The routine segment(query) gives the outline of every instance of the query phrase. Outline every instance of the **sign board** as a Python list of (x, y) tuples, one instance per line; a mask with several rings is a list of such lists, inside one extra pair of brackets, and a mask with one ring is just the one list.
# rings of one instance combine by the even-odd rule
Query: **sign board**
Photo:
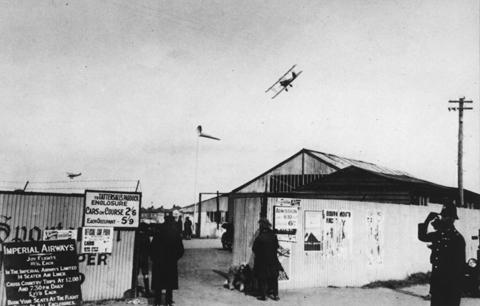
[(274, 206), (274, 212), (273, 225), (275, 232), (278, 236), (278, 240), (295, 241), (295, 237), (297, 229), (298, 213), (298, 207), (292, 206)]
[(324, 217), (324, 211), (305, 211), (304, 222), (304, 251), (323, 251), (323, 236), (324, 231), (323, 227)]
[(113, 228), (86, 227), (82, 228), (82, 234), (81, 253), (112, 253), (113, 237)]
[(75, 229), (48, 229), (43, 231), (43, 240), (63, 240), (72, 239), (77, 240), (77, 230)]
[(130, 193), (103, 191), (89, 191), (87, 190), (85, 194), (84, 227), (112, 227), (133, 228), (137, 228), (139, 224), (140, 207), (141, 199), (141, 193)]
[(80, 287), (82, 280), (78, 270), (78, 259), (76, 251), (76, 242), (73, 240), (54, 240), (50, 241), (11, 242), (3, 244), (4, 270), (4, 283), (6, 287), (6, 305), (27, 305), (32, 306), (55, 305), (81, 305), (82, 296)]
[(292, 243), (284, 241), (279, 241), (279, 247), (277, 255), (282, 269), (279, 274), (278, 280), (281, 281), (286, 281), (290, 280), (291, 274), (291, 259)]

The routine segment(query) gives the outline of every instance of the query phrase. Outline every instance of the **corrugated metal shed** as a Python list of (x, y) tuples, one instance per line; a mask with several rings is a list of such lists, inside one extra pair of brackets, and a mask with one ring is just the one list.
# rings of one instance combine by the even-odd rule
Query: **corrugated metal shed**
[[(45, 229), (50, 228), (79, 229), (82, 225), (84, 198), (84, 194), (59, 194), (0, 192), (0, 243), (14, 241), (41, 240)], [(123, 231), (115, 230), (112, 254), (79, 254), (79, 271), (85, 275), (85, 281), (82, 285), (82, 297), (86, 301), (121, 298), (126, 290), (131, 288), (132, 279), (133, 257), (135, 234), (133, 230)], [(4, 273), (0, 270), (0, 305), (5, 305), (5, 289), (3, 277)], [(78, 251), (80, 248), (80, 241), (77, 246)]]
[[(421, 222), (430, 211), (440, 211), (441, 206), (435, 203), (425, 206), (394, 204), (386, 205), (382, 203), (324, 199), (279, 198), (269, 197), (267, 203), (267, 218), (273, 222), (273, 207), (279, 205), (289, 205), (298, 207), (297, 230), (294, 242), (282, 243), (290, 249), (290, 258), (284, 263), (289, 275), (289, 280), (279, 282), (280, 288), (292, 288), (338, 286), (360, 286), (377, 280), (402, 279), (415, 272), (427, 272), (430, 268), (429, 256), (430, 252), (425, 243), (420, 242), (417, 237), (417, 224)], [(263, 194), (256, 197), (251, 195), (247, 198), (234, 198), (235, 214), (234, 218), (235, 234), (233, 264), (248, 262), (252, 263), (252, 243), (257, 229)], [(476, 256), (477, 242), (470, 239), (471, 235), (477, 235), (480, 222), (480, 210), (458, 208), (459, 219), (456, 225), (465, 238), (467, 258)], [(306, 251), (305, 242), (313, 231), (309, 225), (313, 223), (318, 224), (318, 241), (322, 241), (318, 251)], [(347, 212), (349, 217), (330, 223), (326, 220), (329, 212)], [(307, 221), (307, 215), (317, 215), (317, 222)]]

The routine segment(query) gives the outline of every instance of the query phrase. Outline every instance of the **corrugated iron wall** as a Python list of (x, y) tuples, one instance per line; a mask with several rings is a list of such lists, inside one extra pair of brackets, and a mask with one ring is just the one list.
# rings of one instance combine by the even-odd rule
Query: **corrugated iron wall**
[[(82, 224), (84, 200), (84, 195), (41, 194), (27, 193), (20, 194), (8, 193), (0, 193), (0, 242), (42, 240), (43, 232), (46, 228), (80, 228)], [(115, 230), (112, 254), (79, 254), (79, 271), (85, 275), (85, 281), (82, 285), (82, 296), (84, 301), (89, 301), (106, 299), (121, 298), (126, 290), (131, 288), (134, 242), (134, 231), (119, 231)], [(5, 290), (3, 276), (3, 270), (0, 270), (0, 305), (6, 305)], [(80, 241), (77, 245), (77, 250), (80, 250)]]
[(253, 240), (258, 227), (258, 222), (260, 214), (261, 202), (261, 198), (239, 198), (233, 199), (234, 203), (234, 234), (233, 257), (233, 264), (236, 265), (248, 262), (253, 267), (253, 261), (251, 249), (253, 244)]
[[(436, 204), (424, 206), (338, 200), (312, 199), (301, 199), (299, 209), (296, 242), (291, 243), (290, 280), (279, 282), (280, 288), (322, 287), (329, 286), (360, 286), (377, 280), (402, 279), (415, 272), (426, 272), (430, 270), (429, 256), (430, 250), (425, 243), (420, 242), (417, 238), (417, 224), (423, 221), (430, 211), (440, 212), (441, 206)], [(332, 241), (326, 241), (322, 251), (304, 251), (305, 227), (305, 212), (315, 211), (320, 212), (329, 210), (351, 212), (351, 229), (342, 234), (343, 238), (336, 236), (330, 236)], [(251, 259), (251, 244), (246, 243), (252, 239), (257, 228), (260, 206), (260, 198), (235, 199), (235, 239), (233, 263), (237, 264)], [(467, 258), (475, 257), (478, 241), (471, 240), (471, 236), (476, 235), (480, 226), (480, 210), (458, 209), (459, 219), (455, 225), (464, 237), (467, 245)], [(269, 198), (267, 212), (268, 219), (273, 222), (273, 206), (281, 204), (279, 198)], [(327, 252), (328, 244), (335, 245), (340, 243), (341, 249), (332, 248)], [(342, 239), (346, 239), (342, 245)]]

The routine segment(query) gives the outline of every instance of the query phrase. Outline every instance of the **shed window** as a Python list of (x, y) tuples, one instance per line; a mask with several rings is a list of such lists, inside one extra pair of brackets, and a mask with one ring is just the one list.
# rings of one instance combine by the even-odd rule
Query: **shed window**
[(306, 185), (324, 176), (325, 175), (319, 174), (298, 174), (296, 175), (274, 175), (270, 176), (269, 184), (269, 188), (270, 192), (288, 192), (292, 191), (301, 186)]

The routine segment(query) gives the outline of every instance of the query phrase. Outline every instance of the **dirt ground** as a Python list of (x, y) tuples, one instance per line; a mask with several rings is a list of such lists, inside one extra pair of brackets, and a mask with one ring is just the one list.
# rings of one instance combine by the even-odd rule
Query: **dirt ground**
[[(174, 301), (177, 306), (200, 306), (204, 305), (213, 306), (240, 305), (272, 305), (283, 306), (300, 305), (311, 306), (324, 305), (341, 306), (345, 305), (366, 306), (382, 306), (386, 305), (407, 306), (427, 306), (431, 304), (422, 298), (428, 291), (428, 286), (415, 286), (396, 291), (385, 288), (370, 289), (352, 288), (322, 288), (280, 291), (280, 301), (258, 301), (255, 297), (245, 295), (241, 292), (228, 290), (222, 286), (226, 278), (216, 271), (226, 272), (231, 262), (231, 252), (221, 250), (220, 240), (196, 240), (184, 241), (185, 249), (185, 255), (179, 262), (179, 290), (174, 291)], [(114, 305), (119, 306), (142, 305), (148, 305), (152, 303), (144, 298), (138, 298), (119, 301), (108, 301), (93, 303), (85, 303), (85, 305)], [(480, 299), (462, 299), (462, 306), (480, 305)]]

